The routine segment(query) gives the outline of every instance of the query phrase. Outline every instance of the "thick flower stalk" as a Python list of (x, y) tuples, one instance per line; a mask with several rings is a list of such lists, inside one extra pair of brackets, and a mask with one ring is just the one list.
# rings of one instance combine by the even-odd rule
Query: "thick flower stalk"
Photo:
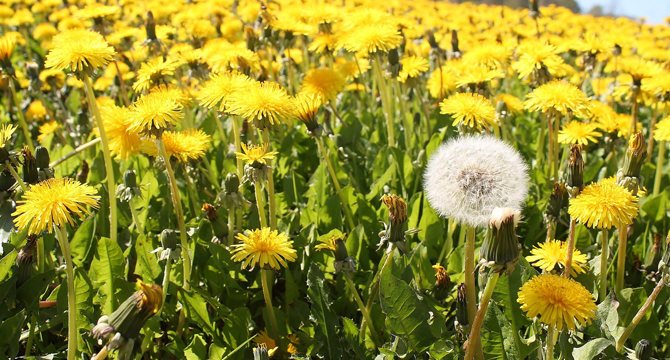
[[(570, 199), (574, 198), (580, 193), (583, 188), (583, 177), (584, 163), (581, 154), (581, 145), (572, 145), (570, 148), (570, 152), (566, 177), (566, 187)], [(574, 248), (575, 238), (576, 220), (570, 215), (569, 235), (567, 244), (564, 276), (569, 277), (572, 272), (572, 264)]]

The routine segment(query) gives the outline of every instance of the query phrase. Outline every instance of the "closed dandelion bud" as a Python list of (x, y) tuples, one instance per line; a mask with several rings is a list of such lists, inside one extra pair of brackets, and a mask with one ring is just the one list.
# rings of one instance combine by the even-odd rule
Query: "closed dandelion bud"
[(559, 183), (554, 183), (554, 188), (547, 204), (547, 207), (544, 213), (545, 222), (549, 223), (553, 222), (557, 222), (560, 217), (560, 212), (563, 207), (565, 207), (567, 198), (566, 199), (567, 192), (564, 183)]
[(450, 278), (445, 268), (438, 264), (433, 266), (433, 268), (436, 272), (435, 276), (437, 280), (433, 286), (433, 297), (437, 300), (444, 300), (449, 295), (451, 284)]
[(34, 270), (34, 252), (37, 242), (37, 235), (33, 234), (29, 234), (25, 246), (21, 249), (17, 255), (16, 261), (18, 268), (17, 288), (23, 284), (33, 276)]
[(496, 107), (496, 114), (497, 112), (499, 118), (503, 118), (507, 117), (508, 113), (508, 111), (507, 104), (505, 103), (506, 102), (501, 100), (497, 102)]
[[(9, 171), (2, 171), (0, 174), (0, 192), (7, 192), (16, 182), (15, 178), (12, 175)], [(0, 197), (0, 201), (4, 200), (4, 197)], [(11, 164), (7, 166), (12, 166)]]
[(650, 341), (645, 339), (641, 339), (636, 345), (635, 350), (635, 357), (639, 360), (647, 360), (651, 359), (651, 357), (653, 349), (652, 345)]
[(108, 350), (119, 350), (117, 358), (122, 359), (129, 359), (133, 351), (135, 340), (139, 335), (141, 330), (149, 318), (158, 312), (162, 306), (163, 300), (163, 290), (157, 285), (149, 285), (145, 284), (140, 280), (136, 280), (140, 290), (134, 293), (125, 301), (120, 305), (118, 309), (108, 316), (106, 315), (101, 317), (91, 331), (91, 335), (98, 340), (98, 344), (102, 345), (103, 341), (108, 341), (106, 346)]
[(509, 208), (495, 208), (490, 216), (488, 232), (480, 249), (480, 264), (491, 267), (493, 271), (501, 272), (506, 270), (508, 275), (513, 271), (514, 267), (518, 261), (519, 251), (519, 247), (518, 240), (515, 229), (520, 219), (520, 211)]
[(141, 197), (141, 192), (140, 185), (137, 184), (136, 171), (131, 169), (124, 171), (123, 179), (123, 183), (118, 185), (116, 192), (116, 195), (120, 200), (128, 202), (134, 197)]
[(459, 43), (458, 34), (456, 30), (452, 30), (451, 35), (451, 41), (452, 49), (453, 53), (457, 53), (460, 54)]
[(239, 177), (234, 173), (228, 173), (224, 181), (224, 190), (225, 190), (227, 194), (234, 193), (238, 192), (238, 189), (240, 184)]
[(397, 47), (393, 49), (389, 50), (387, 55), (388, 57), (389, 65), (389, 69), (391, 73), (391, 76), (395, 78), (396, 77), (398, 76), (403, 66), (400, 62), (399, 63), (400, 59)]
[(78, 181), (83, 184), (87, 182), (87, 180), (89, 173), (89, 166), (87, 161), (82, 159), (82, 163), (79, 171), (76, 176), (77, 181)]
[(629, 143), (622, 168), (617, 173), (617, 183), (631, 192), (635, 197), (642, 186), (642, 179), (640, 174), (642, 166), (647, 156), (646, 143), (643, 134), (640, 132), (633, 135), (630, 140)]
[(575, 197), (580, 193), (584, 186), (583, 181), (584, 164), (581, 153), (582, 145), (571, 145), (570, 152), (566, 174), (566, 178), (565, 187), (571, 199)]
[(34, 62), (29, 62), (25, 64), (25, 66), (26, 74), (31, 81), (31, 83), (35, 83), (39, 84), (39, 66)]
[(160, 240), (161, 246), (151, 252), (154, 253), (158, 253), (159, 260), (166, 260), (164, 259), (172, 260), (176, 262), (179, 260), (181, 251), (177, 234), (173, 230), (169, 229), (164, 229), (160, 235)]
[(146, 41), (149, 42), (154, 42), (159, 41), (156, 34), (156, 25), (152, 11), (148, 11), (147, 14), (147, 18), (145, 26), (146, 30)]
[(536, 18), (539, 14), (539, 7), (538, 0), (530, 0), (530, 13), (529, 13), (531, 17)]
[(49, 150), (42, 146), (37, 146), (35, 149), (35, 155), (36, 163), (37, 167), (42, 169), (50, 167), (49, 166), (50, 160), (50, 156), (48, 151)]
[(439, 46), (435, 38), (434, 33), (434, 32), (430, 30), (426, 30), (425, 34), (427, 42), (428, 42), (432, 50), (433, 49), (439, 49)]
[(321, 243), (315, 246), (315, 250), (330, 250), (335, 257), (334, 266), (336, 274), (343, 271), (349, 275), (356, 271), (356, 265), (353, 259), (349, 255), (344, 241), (345, 233), (340, 235), (331, 237), (326, 240), (321, 240)]
[(205, 215), (210, 222), (211, 223), (213, 232), (216, 238), (220, 240), (224, 238), (228, 235), (228, 228), (224, 221), (218, 215), (216, 208), (210, 204), (206, 203), (202, 205), (202, 211), (205, 212)]
[(645, 259), (644, 269), (648, 272), (654, 272), (658, 270), (659, 263), (662, 257), (663, 253), (663, 249), (662, 236), (659, 234), (654, 234), (654, 244), (648, 250), (646, 254)]
[(385, 229), (379, 234), (380, 236), (379, 250), (385, 242), (389, 242), (390, 244), (394, 244), (403, 252), (407, 255), (405, 240), (405, 236), (418, 232), (421, 229), (412, 229), (405, 231), (404, 229), (404, 225), (407, 219), (407, 209), (405, 201), (396, 195), (383, 195), (381, 201), (386, 205), (389, 210), (389, 221), (384, 224)]
[(468, 290), (465, 283), (460, 283), (457, 287), (457, 297), (456, 302), (457, 306), (456, 311), (456, 320), (458, 324), (463, 327), (469, 325), (467, 305), (467, 300), (466, 293)]
[(255, 32), (253, 28), (249, 26), (245, 26), (244, 29), (244, 34), (246, 45), (248, 50), (253, 51), (255, 51), (258, 40)]
[(26, 146), (22, 151), (24, 160), (23, 163), (23, 181), (28, 184), (36, 184), (39, 182), (39, 178), (38, 171), (35, 158)]

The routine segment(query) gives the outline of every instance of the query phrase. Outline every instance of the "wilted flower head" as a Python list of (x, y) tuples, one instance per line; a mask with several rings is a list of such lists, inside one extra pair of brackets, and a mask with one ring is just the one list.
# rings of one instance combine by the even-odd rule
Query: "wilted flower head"
[(424, 188), (429, 203), (441, 216), (474, 226), (486, 226), (493, 210), (497, 207), (508, 207), (519, 209), (525, 200), (528, 189), (527, 167), (520, 155), (515, 149), (503, 141), (491, 136), (467, 136), (453, 139), (441, 145), (429, 159), (424, 176)]

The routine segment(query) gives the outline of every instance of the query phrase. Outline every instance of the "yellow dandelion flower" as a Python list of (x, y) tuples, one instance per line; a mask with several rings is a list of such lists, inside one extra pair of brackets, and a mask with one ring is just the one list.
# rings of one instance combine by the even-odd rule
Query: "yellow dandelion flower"
[[(111, 153), (118, 159), (127, 159), (132, 155), (138, 153), (142, 142), (139, 136), (135, 133), (129, 132), (127, 123), (130, 116), (130, 109), (113, 105), (101, 107), (101, 115), (103, 120), (103, 124), (106, 134), (109, 139), (109, 148)], [(97, 129), (94, 130), (97, 136)]]
[(273, 157), (279, 153), (275, 151), (268, 153), (268, 144), (264, 144), (263, 146), (253, 145), (248, 146), (245, 144), (241, 144), (242, 149), (243, 153), (235, 152), (237, 159), (245, 161), (249, 165), (254, 166), (267, 165), (266, 160), (271, 160), (275, 158)]
[(192, 97), (182, 89), (174, 85), (170, 84), (160, 84), (160, 85), (152, 87), (149, 92), (158, 96), (163, 96), (168, 97), (173, 99), (185, 107), (191, 105), (193, 101)]
[(490, 81), (496, 78), (503, 78), (504, 76), (503, 71), (496, 69), (490, 69), (485, 66), (478, 66), (468, 66), (464, 67), (461, 73), (456, 82), (456, 86), (465, 86), (471, 84), (482, 84)]
[(497, 43), (485, 43), (469, 49), (462, 57), (464, 63), (477, 66), (485, 66), (491, 68), (505, 68), (511, 55), (511, 53), (509, 49), (502, 45)]
[(51, 121), (42, 125), (41, 125), (39, 129), (40, 135), (38, 135), (37, 140), (41, 143), (45, 140), (47, 136), (53, 133), (58, 130), (61, 126), (58, 122), (54, 121)]
[(266, 348), (273, 349), (277, 347), (275, 341), (269, 335), (267, 331), (267, 329), (263, 330), (262, 330), (253, 338), (253, 342), (258, 345), (265, 344)]
[(198, 99), (201, 105), (210, 109), (219, 104), (219, 111), (224, 111), (230, 95), (237, 92), (244, 93), (243, 90), (253, 84), (252, 80), (247, 76), (243, 74), (234, 72), (226, 72), (212, 75), (201, 90), (199, 94)]
[(617, 184), (602, 181), (600, 182), (586, 186), (576, 198), (570, 199), (568, 212), (577, 222), (582, 223), (591, 228), (608, 229), (614, 227), (618, 228), (630, 225), (633, 218), (637, 217), (639, 210), (638, 198), (633, 196), (631, 192)]
[(530, 42), (522, 44), (517, 51), (520, 53), (519, 60), (512, 64), (512, 69), (518, 73), (520, 79), (525, 78), (533, 73), (544, 69), (551, 74), (558, 72), (564, 63), (563, 59), (557, 55), (557, 51), (554, 45), (538, 43), (534, 41), (530, 41)]
[(400, 60), (401, 65), (402, 63), (402, 68), (398, 76), (398, 81), (404, 83), (410, 78), (416, 78), (422, 73), (428, 71), (430, 67), (428, 61), (424, 57), (416, 56), (409, 56)]
[(16, 124), (14, 126), (10, 124), (5, 124), (1, 126), (0, 127), (0, 147), (4, 147), (6, 143), (10, 139), (17, 128)]
[(568, 330), (575, 330), (575, 323), (579, 322), (583, 327), (590, 323), (595, 317), (595, 312), (597, 308), (593, 295), (582, 285), (575, 280), (552, 274), (543, 274), (533, 278), (522, 286), (519, 292), (517, 301), (521, 304), (521, 309), (526, 312), (529, 318), (539, 317), (540, 322), (556, 328), (560, 331), (564, 328)]
[(292, 354), (297, 354), (298, 352), (298, 350), (293, 343), (289, 343), (289, 345), (287, 347), (287, 353)]
[(659, 122), (655, 125), (655, 129), (653, 133), (653, 136), (656, 141), (670, 141), (670, 117), (667, 117)]
[(496, 126), (496, 115), (495, 108), (491, 105), (490, 101), (481, 95), (473, 93), (459, 93), (449, 97), (440, 103), (441, 114), (451, 114), (454, 119), (452, 126), (462, 124), (471, 128), (476, 126), (479, 131), (484, 127), (488, 127), (489, 125)]
[(608, 105), (597, 100), (591, 100), (589, 103), (589, 107), (591, 115), (591, 119), (596, 121), (598, 123), (608, 123), (613, 121), (616, 116), (616, 112)]
[(508, 113), (515, 114), (519, 114), (523, 112), (524, 108), (523, 103), (520, 99), (513, 95), (509, 94), (499, 94), (495, 99), (496, 104), (502, 100), (506, 105)]
[(579, 89), (575, 86), (565, 81), (555, 80), (537, 88), (526, 97), (525, 108), (531, 111), (547, 112), (553, 110), (562, 114), (566, 115), (568, 111), (578, 114), (588, 114), (589, 101), (586, 95)]
[(143, 134), (147, 133), (152, 134), (157, 131), (159, 132), (175, 125), (180, 122), (184, 117), (182, 105), (178, 102), (171, 98), (158, 93), (154, 93), (147, 95), (143, 95), (135, 102), (130, 110), (128, 121), (128, 132)]
[(13, 52), (16, 42), (16, 38), (12, 36), (8, 36), (6, 35), (1, 38), (0, 39), (0, 60), (9, 60)]
[(233, 244), (231, 252), (232, 256), (232, 260), (238, 262), (243, 261), (242, 268), (249, 266), (254, 267), (258, 264), (261, 268), (280, 269), (282, 266), (287, 267), (287, 261), (295, 261), (297, 258), (296, 251), (292, 246), (292, 242), (286, 234), (280, 233), (276, 230), (273, 231), (268, 228), (254, 230), (249, 230), (244, 234), (238, 234), (235, 238), (243, 242), (240, 244)]
[(648, 61), (640, 58), (632, 57), (625, 57), (618, 60), (619, 71), (628, 74), (632, 76), (634, 82), (638, 82), (638, 86), (640, 81), (646, 78), (650, 78), (660, 73), (662, 69), (660, 65), (652, 61)]
[(231, 94), (226, 105), (230, 113), (246, 118), (248, 122), (268, 122), (272, 125), (277, 124), (281, 121), (288, 122), (295, 117), (293, 102), (291, 97), (287, 94), (286, 89), (273, 82), (252, 82), (249, 87)]
[(318, 33), (309, 45), (308, 50), (313, 53), (320, 54), (333, 52), (337, 48), (338, 40), (338, 36), (334, 34), (328, 33)]
[(109, 46), (100, 33), (82, 29), (74, 29), (65, 31), (57, 35), (53, 39), (53, 47), (49, 52), (46, 57), (45, 67), (59, 70), (63, 70), (69, 67), (72, 72), (84, 71), (88, 72), (104, 66), (115, 58), (116, 52), (113, 47)]
[(109, 6), (102, 4), (97, 3), (93, 3), (85, 6), (82, 10), (77, 11), (75, 14), (78, 18), (85, 19), (94, 19), (99, 18), (112, 17), (116, 14), (122, 10), (117, 6)]
[[(541, 243), (531, 250), (531, 256), (526, 257), (526, 260), (533, 265), (549, 272), (556, 270), (558, 265), (562, 270), (565, 266), (567, 255), (567, 245), (565, 242), (558, 240), (551, 240), (545, 243)], [(573, 254), (571, 272), (571, 276), (576, 277), (578, 274), (585, 273), (588, 266), (586, 255), (581, 253), (578, 249), (574, 249)]]
[[(212, 138), (201, 130), (189, 129), (188, 130), (177, 132), (167, 131), (162, 134), (162, 140), (166, 151), (169, 157), (174, 157), (183, 162), (187, 162), (190, 160), (197, 160), (203, 157), (208, 149)], [(139, 147), (140, 151), (150, 156), (157, 157), (160, 153), (154, 141), (150, 140), (144, 140)]]
[(319, 96), (324, 102), (333, 101), (338, 94), (343, 91), (346, 84), (346, 79), (338, 72), (334, 70), (325, 68), (318, 69), (313, 69), (309, 70), (303, 79), (300, 92), (309, 95)]
[(430, 94), (433, 98), (440, 99), (446, 96), (452, 91), (456, 89), (456, 84), (457, 76), (452, 68), (448, 66), (443, 66), (439, 69), (437, 69), (432, 72), (427, 82), (427, 86)]
[[(617, 175), (614, 175), (600, 180), (599, 183), (619, 184), (617, 182)], [(647, 189), (643, 186), (642, 186), (638, 189), (637, 196), (638, 198), (642, 198), (641, 197), (646, 195), (647, 193)]]
[(403, 39), (396, 25), (389, 22), (384, 22), (380, 23), (370, 23), (356, 28), (346, 35), (342, 41), (342, 45), (347, 51), (362, 54), (370, 54), (378, 52), (386, 52), (397, 47), (402, 43)]
[(336, 61), (334, 66), (336, 71), (344, 75), (347, 81), (352, 81), (357, 78), (363, 73), (367, 72), (371, 68), (367, 59), (358, 58), (352, 61), (348, 61), (342, 57), (338, 57)]
[(73, 214), (82, 217), (89, 214), (86, 205), (97, 209), (99, 197), (95, 188), (68, 178), (51, 178), (31, 187), (24, 195), (22, 200), (18, 201), (18, 206), (12, 215), (15, 216), (14, 222), (20, 232), (29, 227), (29, 234), (38, 234), (45, 230), (52, 234), (54, 226), (62, 227), (67, 223), (74, 225)]
[(142, 64), (137, 72), (137, 79), (133, 86), (133, 90), (138, 91), (142, 91), (147, 90), (162, 80), (167, 76), (173, 76), (175, 70), (180, 64), (178, 60), (168, 58), (166, 61), (163, 57), (158, 57)]
[(42, 121), (46, 118), (47, 114), (47, 110), (43, 103), (39, 100), (31, 102), (26, 111), (26, 119), (33, 121)]
[(559, 143), (568, 145), (569, 144), (580, 144), (585, 146), (588, 145), (589, 141), (594, 143), (599, 141), (595, 138), (603, 135), (600, 132), (596, 131), (598, 125), (591, 123), (584, 123), (577, 121), (572, 121), (561, 128), (558, 134), (558, 139)]
[(59, 89), (65, 84), (66, 78), (65, 74), (62, 70), (46, 69), (40, 72), (39, 77), (43, 84), (41, 90), (46, 91), (50, 91), (53, 89)]

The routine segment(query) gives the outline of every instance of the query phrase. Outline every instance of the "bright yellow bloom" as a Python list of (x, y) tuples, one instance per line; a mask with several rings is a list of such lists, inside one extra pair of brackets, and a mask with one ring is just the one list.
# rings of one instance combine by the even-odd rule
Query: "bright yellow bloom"
[(656, 141), (670, 141), (670, 117), (667, 117), (659, 122), (655, 125), (655, 129), (653, 133), (653, 136)]
[[(197, 160), (203, 157), (208, 149), (212, 138), (201, 130), (189, 129), (184, 131), (178, 132), (167, 131), (162, 134), (162, 140), (166, 151), (169, 157), (174, 157), (182, 162), (186, 162), (190, 160)], [(141, 152), (156, 158), (160, 153), (153, 140), (144, 140), (139, 148)]]
[(530, 41), (519, 46), (518, 52), (520, 53), (519, 60), (512, 64), (512, 68), (519, 74), (519, 78), (525, 78), (535, 72), (541, 71), (543, 68), (550, 74), (560, 71), (561, 67), (564, 63), (563, 59), (557, 55), (557, 49), (552, 45), (539, 43), (535, 41)]
[(440, 68), (433, 71), (430, 76), (427, 82), (427, 86), (431, 96), (436, 99), (440, 99), (448, 95), (452, 91), (456, 89), (456, 81), (458, 78), (453, 68), (445, 65)]
[(498, 101), (502, 101), (506, 104), (508, 113), (515, 114), (519, 114), (523, 112), (524, 108), (523, 103), (520, 99), (513, 95), (509, 94), (501, 94), (496, 97), (495, 102), (497, 106)]
[(529, 94), (525, 103), (525, 108), (531, 111), (547, 112), (553, 110), (564, 115), (569, 111), (578, 114), (588, 114), (589, 101), (586, 95), (579, 89), (575, 86), (565, 81), (556, 80), (539, 87)]
[(660, 73), (662, 69), (660, 65), (652, 61), (643, 60), (643, 59), (635, 57), (626, 57), (618, 60), (619, 71), (626, 73), (632, 76), (634, 81), (640, 81), (646, 78), (650, 78)]
[(41, 143), (45, 140), (48, 135), (53, 133), (61, 127), (61, 125), (56, 121), (51, 121), (42, 125), (41, 125), (39, 129), (40, 135), (38, 135), (37, 140)]
[(322, 104), (321, 100), (318, 96), (312, 95), (308, 95), (303, 93), (299, 93), (295, 98), (295, 104), (297, 117), (306, 125), (310, 131), (315, 129), (318, 125), (316, 121), (316, 116)]
[(10, 124), (5, 124), (1, 126), (0, 127), (0, 147), (4, 147), (7, 141), (11, 138), (17, 127)]
[(273, 157), (279, 153), (275, 151), (268, 153), (268, 145), (267, 143), (262, 146), (254, 145), (247, 146), (246, 144), (241, 144), (242, 149), (243, 153), (235, 152), (237, 159), (241, 160), (246, 161), (248, 165), (267, 165), (266, 160), (271, 160), (275, 158)]
[(396, 25), (389, 22), (382, 23), (372, 23), (355, 28), (343, 38), (342, 45), (347, 51), (365, 55), (379, 52), (386, 52), (397, 47), (402, 43), (403, 39)]
[(479, 65), (480, 66), (468, 66), (464, 67), (459, 77), (457, 78), (456, 83), (457, 86), (462, 86), (481, 84), (488, 82), (496, 78), (503, 78), (505, 74), (501, 71), (496, 69), (489, 69), (488, 67)]
[[(617, 175), (614, 175), (609, 177), (601, 179), (598, 183), (604, 183), (617, 184)], [(647, 190), (644, 186), (640, 186), (637, 193), (637, 197), (640, 198), (646, 195), (647, 194)]]
[[(531, 256), (526, 257), (526, 260), (533, 265), (549, 272), (557, 270), (557, 265), (564, 270), (567, 257), (567, 245), (565, 242), (558, 240), (551, 240), (545, 243), (541, 243), (531, 250)], [(571, 270), (571, 276), (576, 277), (578, 274), (585, 273), (588, 266), (586, 255), (581, 253), (578, 249), (574, 249), (573, 254)]]
[(186, 107), (192, 104), (193, 98), (186, 92), (183, 89), (171, 84), (161, 84), (150, 89), (150, 93), (154, 93), (158, 96), (163, 96), (168, 97), (173, 99), (179, 103), (183, 106)]
[(479, 130), (490, 125), (497, 126), (496, 121), (496, 115), (495, 108), (491, 105), (490, 101), (481, 95), (474, 93), (458, 93), (444, 100), (440, 104), (441, 114), (451, 114), (454, 119), (452, 125), (455, 126), (460, 123), (471, 128), (475, 126)]
[(600, 182), (586, 186), (576, 198), (570, 200), (568, 212), (577, 222), (582, 223), (589, 227), (601, 229), (605, 228), (609, 229), (613, 226), (617, 228), (630, 225), (633, 218), (637, 217), (639, 210), (638, 198), (633, 196), (631, 192), (617, 184), (602, 181)]
[(62, 227), (67, 223), (74, 225), (73, 214), (82, 217), (89, 214), (86, 205), (97, 209), (99, 197), (95, 188), (68, 178), (51, 178), (31, 187), (24, 195), (23, 200), (18, 201), (18, 206), (12, 215), (16, 216), (14, 222), (20, 232), (29, 227), (29, 234), (38, 234), (45, 230), (52, 234), (54, 226)]
[(88, 5), (83, 9), (75, 13), (75, 16), (82, 19), (93, 19), (98, 18), (111, 17), (121, 10), (118, 6), (109, 6), (97, 3), (92, 4)]
[(575, 321), (579, 322), (583, 327), (590, 323), (595, 316), (597, 308), (593, 295), (582, 285), (575, 280), (552, 274), (543, 274), (533, 278), (522, 286), (519, 292), (517, 301), (521, 304), (521, 309), (526, 312), (529, 318), (539, 317), (540, 322), (556, 328), (560, 331), (564, 329), (575, 330)]
[(303, 79), (300, 92), (309, 95), (319, 96), (324, 102), (333, 101), (338, 94), (343, 91), (346, 84), (346, 79), (339, 73), (331, 69), (325, 68), (313, 69), (309, 70)]
[(558, 139), (559, 143), (568, 145), (571, 144), (580, 144), (586, 146), (590, 140), (590, 142), (597, 142), (599, 141), (595, 138), (603, 135), (600, 132), (596, 131), (598, 125), (590, 123), (584, 123), (577, 121), (572, 121), (563, 127), (558, 134)]
[(16, 37), (12, 36), (7, 36), (7, 35), (0, 38), (0, 60), (6, 60), (10, 58), (13, 52), (14, 47), (16, 43)]
[(263, 330), (262, 330), (253, 338), (253, 342), (258, 345), (265, 344), (265, 346), (269, 349), (274, 349), (278, 346), (276, 346), (276, 342), (269, 335), (267, 331), (267, 329)]
[(99, 33), (82, 29), (73, 29), (60, 33), (53, 38), (53, 47), (47, 55), (45, 67), (59, 70), (63, 70), (69, 67), (71, 71), (75, 72), (80, 71), (91, 71), (104, 66), (115, 58), (116, 52), (105, 40)]
[(338, 57), (334, 65), (335, 70), (344, 75), (347, 81), (351, 81), (359, 77), (361, 73), (365, 73), (366, 71), (370, 69), (369, 61), (365, 59), (359, 58), (349, 61), (342, 57)]
[(46, 91), (50, 91), (53, 89), (59, 89), (65, 84), (66, 78), (65, 74), (62, 70), (46, 69), (40, 72), (39, 77), (43, 84), (41, 90)]
[(252, 82), (250, 86), (242, 91), (238, 91), (230, 95), (229, 100), (226, 105), (231, 113), (246, 118), (248, 122), (253, 122), (258, 121), (262, 123), (266, 121), (272, 125), (277, 124), (281, 121), (287, 122), (291, 120), (295, 117), (294, 106), (292, 99), (287, 93), (285, 89), (278, 84), (273, 82)]
[(43, 103), (39, 99), (31, 103), (26, 111), (26, 119), (32, 121), (42, 121), (46, 118), (47, 114), (47, 110)]
[(337, 46), (338, 41), (338, 37), (336, 35), (328, 33), (320, 33), (315, 36), (307, 49), (312, 53), (321, 54), (328, 52), (329, 53), (335, 50)]
[(151, 93), (148, 95), (143, 95), (135, 102), (130, 110), (128, 121), (128, 131), (133, 133), (146, 134), (144, 133), (152, 134), (159, 132), (175, 125), (180, 122), (184, 117), (182, 105), (173, 99), (158, 93)]
[(398, 76), (398, 81), (404, 83), (410, 78), (417, 78), (420, 74), (429, 70), (430, 66), (428, 62), (424, 57), (416, 56), (411, 56), (401, 59), (402, 68)]
[(272, 231), (269, 227), (257, 230), (247, 230), (246, 235), (241, 233), (235, 237), (243, 243), (232, 245), (233, 249), (231, 250), (232, 260), (237, 262), (243, 261), (242, 267), (245, 268), (250, 264), (253, 268), (258, 264), (261, 268), (280, 269), (282, 266), (287, 267), (287, 261), (295, 261), (297, 258), (296, 251), (292, 246), (293, 241), (290, 241), (287, 235), (276, 230)]
[(150, 61), (142, 64), (137, 72), (137, 79), (133, 86), (133, 90), (138, 91), (143, 91), (149, 89), (167, 76), (173, 75), (176, 68), (180, 65), (179, 61), (169, 58), (165, 61), (162, 57), (158, 57)]
[(225, 72), (212, 75), (209, 81), (206, 82), (199, 94), (198, 99), (201, 105), (210, 109), (219, 104), (219, 111), (224, 111), (226, 108), (231, 94), (239, 92), (243, 94), (245, 89), (254, 83), (246, 74), (236, 73)]
[(469, 65), (484, 66), (491, 68), (505, 68), (512, 53), (503, 45), (496, 43), (485, 43), (469, 49), (463, 56), (463, 62)]
[[(130, 117), (130, 109), (113, 105), (109, 106), (101, 107), (101, 114), (103, 121), (103, 125), (107, 136), (109, 140), (109, 148), (112, 154), (118, 159), (127, 159), (132, 155), (138, 153), (142, 142), (139, 136), (135, 133), (129, 132), (128, 127), (128, 120)], [(97, 136), (97, 129), (94, 130)]]

